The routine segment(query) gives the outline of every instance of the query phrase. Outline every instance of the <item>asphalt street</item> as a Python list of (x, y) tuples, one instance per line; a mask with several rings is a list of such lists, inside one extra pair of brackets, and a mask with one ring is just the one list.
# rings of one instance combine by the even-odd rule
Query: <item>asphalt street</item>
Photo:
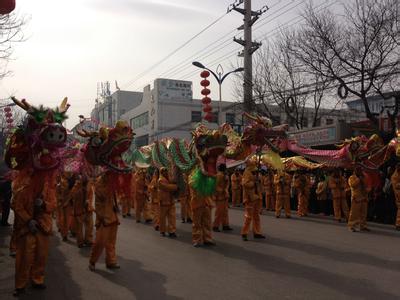
[[(214, 233), (217, 246), (204, 248), (193, 248), (191, 244), (191, 225), (178, 222), (177, 239), (163, 238), (149, 225), (136, 223), (133, 218), (123, 219), (118, 233), (117, 252), (121, 269), (114, 271), (106, 270), (103, 256), (94, 274), (87, 269), (90, 249), (78, 249), (73, 241), (65, 243), (56, 235), (52, 237), (46, 279), (47, 289), (43, 291), (29, 289), (21, 299), (150, 299), (400, 299), (400, 232), (396, 232), (391, 226), (371, 224), (371, 233), (350, 233), (345, 225), (334, 222), (331, 218), (315, 216), (300, 219), (296, 217), (276, 219), (271, 213), (262, 216), (262, 227), (267, 240), (243, 242), (239, 236), (244, 212), (240, 209), (230, 209), (232, 233)], [(1, 227), (0, 232), (0, 300), (13, 299), (14, 260), (8, 256), (9, 228)]]

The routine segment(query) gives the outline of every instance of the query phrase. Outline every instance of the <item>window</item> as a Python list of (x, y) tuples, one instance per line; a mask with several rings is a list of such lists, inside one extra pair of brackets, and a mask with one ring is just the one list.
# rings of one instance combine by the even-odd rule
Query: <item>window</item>
[(321, 126), (321, 118), (317, 118), (315, 122), (315, 127), (317, 127)]
[(136, 117), (131, 119), (130, 122), (130, 126), (134, 129), (140, 128), (144, 126), (149, 124), (149, 121), (148, 112), (146, 112)]
[(136, 147), (140, 147), (148, 145), (149, 137), (149, 135), (142, 135), (144, 136), (136, 137), (134, 140)]
[(326, 125), (331, 125), (335, 122), (334, 121), (333, 119), (326, 119)]
[(192, 111), (191, 114), (191, 122), (201, 122), (201, 111)]
[(235, 124), (235, 114), (233, 113), (226, 113), (226, 123), (233, 125)]

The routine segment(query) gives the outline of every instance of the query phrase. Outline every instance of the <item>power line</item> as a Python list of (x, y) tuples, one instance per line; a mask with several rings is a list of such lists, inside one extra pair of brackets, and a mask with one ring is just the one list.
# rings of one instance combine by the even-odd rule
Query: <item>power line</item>
[(146, 74), (152, 70), (172, 56), (191, 42), (204, 32), (210, 28), (217, 23), (226, 16), (227, 13), (225, 13), (208, 25), (203, 29), (188, 40), (181, 45), (166, 56), (141, 73), (139, 75), (129, 82), (127, 84), (123, 85), (125, 88), (133, 84), (134, 83)]
[[(294, 9), (305, 2), (305, 0), (303, 0), (299, 3), (298, 3), (271, 19), (269, 19), (260, 26), (256, 26), (256, 30), (262, 27), (276, 19), (281, 16)], [(220, 52), (218, 51), (226, 48), (223, 44), (222, 47), (218, 47), (218, 49), (209, 54), (206, 52), (207, 55), (205, 56), (200, 57), (196, 60), (204, 59), (210, 56), (215, 53)], [(169, 75), (172, 77), (175, 76), (180, 73), (181, 73), (189, 68), (191, 68), (191, 65), (185, 65), (184, 68), (180, 68), (180, 70)], [(233, 52), (230, 52), (230, 57), (236, 54), (239, 49), (240, 51), (240, 48), (236, 48)], [(289, 5), (285, 5), (285, 6), (278, 10), (274, 13), (267, 16), (269, 17), (278, 12), (282, 9), (287, 7)], [(301, 16), (299, 16), (292, 19), (285, 23), (283, 24), (287, 24), (291, 22), (295, 19), (301, 18)], [(271, 33), (280, 29), (277, 27), (267, 32), (267, 33)], [(233, 44), (233, 42), (231, 39), (230, 43)], [(317, 6), (318, 7), (322, 5)]]
[[(297, 17), (291, 19), (280, 26), (277, 27), (259, 36), (258, 38), (262, 40), (266, 40), (271, 37), (277, 35), (279, 30), (284, 28), (288, 28), (292, 26), (301, 22), (302, 21), (302, 17), (301, 16), (297, 16)], [(315, 7), (320, 11), (329, 7), (339, 2), (339, 0), (337, 0), (327, 5), (321, 4)], [(189, 79), (196, 74), (197, 74), (197, 70), (195, 70), (188, 73), (181, 77), (181, 80), (185, 80)], [(226, 57), (221, 57), (218, 59), (224, 59), (225, 60), (232, 57), (233, 56), (241, 49), (239, 48), (238, 48), (233, 51), (231, 51), (225, 55), (229, 55)], [(207, 63), (208, 67), (212, 67), (217, 65), (219, 63), (214, 61), (211, 63)], [(282, 15), (281, 13), (280, 15), (276, 16), (276, 18)], [(282, 25), (287, 25), (283, 28)], [(191, 67), (189, 65), (187, 69)], [(298, 21), (294, 22), (292, 22), (296, 20)], [(325, 7), (320, 7), (323, 6)]]
[[(168, 77), (171, 72), (175, 72), (177, 69), (181, 69), (183, 64), (183, 68), (187, 68), (186, 64), (201, 57), (202, 56), (197, 56), (201, 53), (211, 47), (213, 48), (208, 51), (211, 51), (222, 46), (223, 47), (227, 42), (229, 43), (233, 43), (232, 39), (234, 35), (232, 36), (231, 34), (236, 32), (237, 30), (238, 29), (233, 29), (208, 45), (182, 61), (182, 62), (174, 66), (173, 68), (163, 72), (159, 77), (167, 76)], [(261, 18), (261, 20), (264, 20), (273, 15), (278, 11), (279, 11), (291, 4), (290, 1), (298, 1), (296, 0), (289, 0), (289, 3), (288, 3), (276, 11), (269, 15), (264, 16), (266, 17)], [(276, 4), (281, 3), (283, 2), (281, 1), (277, 1), (270, 7), (275, 7)], [(215, 44), (220, 41), (222, 40), (229, 35), (228, 39), (226, 39), (220, 43), (219, 42), (216, 46)], [(302, 0), (303, 3), (306, 0)], [(255, 26), (258, 28), (261, 26)], [(203, 54), (203, 55), (207, 53), (207, 51)]]

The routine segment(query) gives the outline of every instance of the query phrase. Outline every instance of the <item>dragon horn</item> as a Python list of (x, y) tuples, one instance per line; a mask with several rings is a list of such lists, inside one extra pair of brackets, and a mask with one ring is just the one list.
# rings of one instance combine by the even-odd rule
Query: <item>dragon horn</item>
[(14, 103), (26, 111), (28, 111), (31, 107), (31, 105), (24, 99), (23, 98), (20, 102), (19, 100), (12, 96), (11, 99)]
[(250, 113), (244, 112), (244, 116), (251, 120), (255, 121), (259, 121), (259, 118), (256, 117), (249, 114)]
[(62, 101), (60, 107), (59, 106), (60, 112), (66, 112), (70, 106), (71, 105), (66, 102), (68, 102), (68, 98), (66, 96)]
[(80, 130), (81, 129), (77, 129), (77, 134), (83, 137), (92, 137), (96, 135), (98, 133), (94, 132), (90, 132), (84, 129)]

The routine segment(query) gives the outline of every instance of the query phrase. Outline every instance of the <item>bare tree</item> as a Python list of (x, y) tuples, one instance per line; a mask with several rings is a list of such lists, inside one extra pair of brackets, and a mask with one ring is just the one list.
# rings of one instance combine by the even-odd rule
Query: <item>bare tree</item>
[(317, 13), (310, 2), (303, 14), (304, 18), (304, 25), (295, 32), (295, 42), (290, 44), (289, 50), (300, 62), (304, 67), (304, 71), (322, 78), (326, 81), (332, 81), (339, 85), (339, 95), (343, 98), (350, 94), (361, 99), (365, 110), (366, 116), (377, 129), (379, 119), (371, 111), (368, 101), (368, 96), (373, 95), (382, 90), (388, 82), (398, 75), (400, 61), (399, 50), (399, 2), (395, 0), (355, 0), (353, 1), (346, 1), (343, 7), (344, 15), (335, 14), (327, 9)]
[(14, 11), (12, 13), (4, 15), (0, 15), (0, 80), (11, 73), (7, 69), (7, 64), (10, 59), (13, 52), (13, 44), (17, 42), (21, 42), (25, 40), (22, 30), (24, 26), (27, 22), (26, 18), (18, 16)]

